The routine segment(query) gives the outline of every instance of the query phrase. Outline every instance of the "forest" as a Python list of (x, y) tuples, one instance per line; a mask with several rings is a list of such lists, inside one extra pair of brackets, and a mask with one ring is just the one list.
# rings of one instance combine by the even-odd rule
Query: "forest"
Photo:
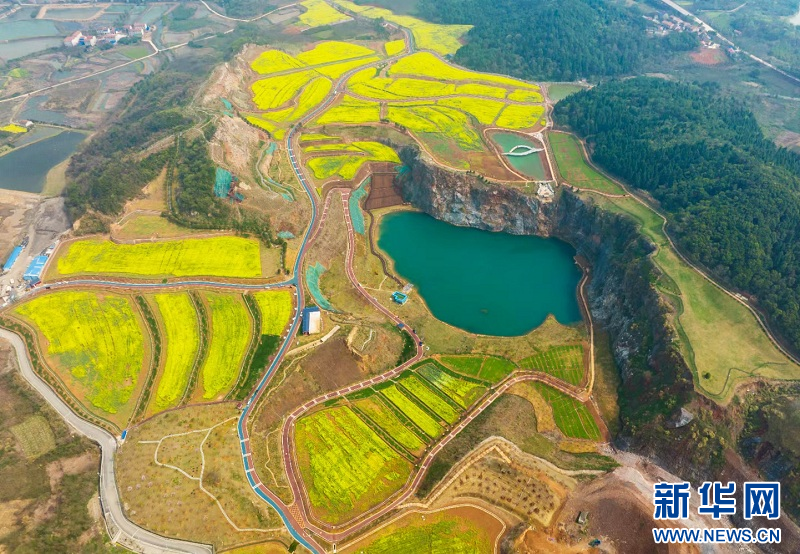
[(570, 80), (615, 76), (639, 72), (671, 52), (690, 50), (699, 46), (698, 38), (688, 33), (672, 33), (661, 39), (647, 35), (647, 22), (633, 9), (628, 9), (603, 0), (497, 0), (490, 2), (483, 0), (421, 0), (418, 11), (423, 18), (436, 22), (454, 24), (470, 24), (476, 26), (467, 34), (467, 44), (458, 50), (454, 58), (457, 63), (477, 70), (509, 74), (527, 79)]
[(570, 128), (586, 139), (594, 161), (622, 180), (651, 194), (669, 218), (669, 229), (679, 247), (689, 258), (708, 269), (721, 282), (754, 297), (772, 325), (795, 350), (800, 350), (800, 168), (800, 157), (765, 138), (753, 114), (735, 99), (719, 95), (715, 86), (682, 84), (659, 79), (642, 77), (634, 79), (610, 82), (572, 96), (556, 105), (553, 116), (558, 126)]

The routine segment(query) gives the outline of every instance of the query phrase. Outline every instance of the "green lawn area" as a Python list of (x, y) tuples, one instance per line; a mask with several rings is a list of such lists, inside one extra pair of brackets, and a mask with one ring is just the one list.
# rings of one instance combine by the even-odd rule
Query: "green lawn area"
[(536, 382), (533, 386), (545, 400), (552, 406), (554, 419), (558, 428), (566, 437), (582, 439), (601, 440), (601, 435), (596, 423), (586, 407), (580, 402), (556, 389), (542, 383)]
[(443, 356), (439, 359), (443, 364), (453, 370), (462, 374), (474, 377), (478, 377), (480, 371), (484, 361), (484, 357), (466, 356)]
[(150, 49), (145, 45), (137, 44), (139, 45), (135, 45), (125, 46), (119, 49), (120, 53), (133, 60), (141, 58), (146, 56), (152, 53)]
[(577, 385), (581, 382), (584, 372), (583, 356), (584, 352), (582, 345), (565, 345), (552, 347), (543, 352), (520, 361), (521, 368), (541, 371), (552, 375), (570, 384)]
[(411, 464), (395, 451), (371, 429), (346, 405), (312, 413), (299, 419), (295, 428), (295, 440), (299, 469), (306, 487), (311, 505), (317, 516), (324, 521), (335, 524), (346, 521), (364, 512), (392, 495), (404, 485), (411, 472)]
[(748, 309), (709, 282), (679, 258), (662, 232), (662, 219), (647, 207), (631, 198), (602, 198), (595, 195), (594, 200), (605, 209), (631, 216), (639, 223), (645, 236), (660, 248), (653, 258), (657, 265), (664, 273), (658, 284), (659, 289), (677, 302), (679, 307), (678, 328), (681, 350), (695, 373), (695, 385), (706, 395), (721, 402), (729, 401), (737, 383), (752, 377), (788, 380), (800, 379), (800, 368), (785, 357), (771, 342)]
[(570, 134), (564, 133), (552, 132), (547, 135), (555, 160), (559, 172), (564, 180), (569, 184), (580, 188), (589, 189), (612, 194), (625, 194), (624, 190), (612, 181), (588, 165), (584, 158), (581, 146), (577, 138)]

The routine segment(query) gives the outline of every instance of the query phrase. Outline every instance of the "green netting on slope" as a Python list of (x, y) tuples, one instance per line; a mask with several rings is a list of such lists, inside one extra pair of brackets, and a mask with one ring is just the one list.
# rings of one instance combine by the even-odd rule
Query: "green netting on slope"
[(222, 168), (216, 168), (216, 177), (214, 191), (215, 196), (222, 198), (227, 197), (229, 192), (232, 179), (232, 174), (228, 171)]
[(277, 236), (282, 239), (287, 240), (296, 238), (294, 234), (292, 232), (288, 231), (281, 231), (279, 232), (278, 232)]
[(360, 234), (365, 234), (365, 221), (363, 213), (360, 207), (360, 201), (366, 194), (366, 186), (370, 179), (365, 179), (359, 188), (352, 192), (349, 199), (349, 206), (350, 216), (354, 231)]
[(319, 307), (328, 311), (335, 311), (327, 298), (322, 293), (320, 287), (320, 279), (326, 268), (319, 262), (314, 265), (308, 266), (306, 270), (306, 284), (315, 302)]

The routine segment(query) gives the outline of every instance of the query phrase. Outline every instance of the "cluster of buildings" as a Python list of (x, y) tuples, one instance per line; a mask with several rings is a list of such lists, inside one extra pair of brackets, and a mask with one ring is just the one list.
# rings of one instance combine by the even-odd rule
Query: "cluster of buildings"
[[(703, 25), (685, 21), (673, 14), (662, 12), (653, 16), (642, 16), (657, 27), (650, 30), (651, 33), (660, 36), (664, 36), (671, 32), (688, 32), (696, 34), (704, 45), (708, 47), (712, 47), (713, 42), (709, 34), (709, 28)], [(716, 48), (720, 47), (717, 43)]]
[(92, 46), (105, 43), (113, 45), (125, 38), (142, 37), (144, 33), (152, 31), (156, 27), (143, 23), (136, 23), (123, 26), (122, 28), (115, 28), (107, 27), (85, 32), (81, 31), (76, 31), (64, 39), (63, 43), (65, 47), (86, 46)]
[(40, 283), (46, 265), (57, 245), (58, 241), (37, 255), (32, 258), (26, 269), (22, 272), (20, 280), (20, 270), (18, 269), (12, 273), (25, 249), (28, 245), (28, 236), (20, 244), (13, 249), (2, 267), (2, 278), (0, 282), (2, 289), (2, 306), (14, 301), (21, 294)]

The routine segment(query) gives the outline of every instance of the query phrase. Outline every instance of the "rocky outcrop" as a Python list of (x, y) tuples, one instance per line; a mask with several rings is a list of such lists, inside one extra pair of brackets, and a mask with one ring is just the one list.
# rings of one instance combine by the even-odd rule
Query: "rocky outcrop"
[(535, 195), (526, 193), (514, 187), (493, 185), (473, 173), (456, 173), (422, 162), (414, 148), (407, 148), (400, 153), (408, 169), (396, 179), (404, 200), (438, 219), (455, 225), (472, 227), (486, 230), (507, 232), (512, 234), (549, 236), (551, 232), (553, 203), (539, 203)]

